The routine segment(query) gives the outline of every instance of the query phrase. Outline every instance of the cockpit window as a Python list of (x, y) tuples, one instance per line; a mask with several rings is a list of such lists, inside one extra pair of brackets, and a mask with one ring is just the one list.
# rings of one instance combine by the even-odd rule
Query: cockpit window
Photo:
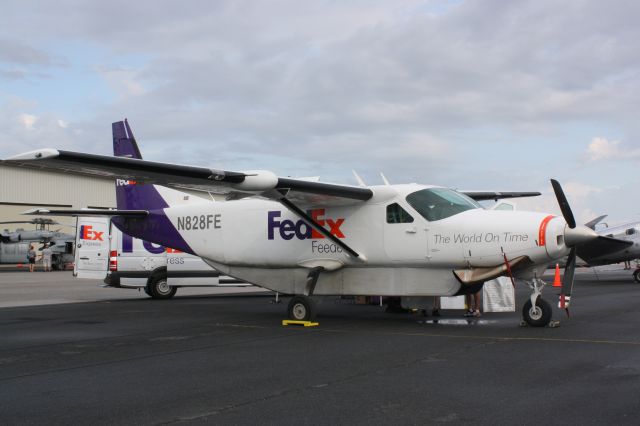
[(478, 203), (465, 195), (449, 189), (443, 188), (432, 188), (418, 191), (408, 195), (406, 199), (409, 204), (425, 218), (430, 221), (434, 221), (441, 220), (462, 212), (473, 209), (482, 208)]
[(395, 223), (393, 224), (402, 223), (412, 223), (414, 220), (412, 216), (404, 209), (397, 203), (394, 203), (387, 206), (387, 223)]
[(630, 228), (625, 231), (626, 236), (627, 235), (631, 235), (635, 234), (636, 230), (634, 228)]

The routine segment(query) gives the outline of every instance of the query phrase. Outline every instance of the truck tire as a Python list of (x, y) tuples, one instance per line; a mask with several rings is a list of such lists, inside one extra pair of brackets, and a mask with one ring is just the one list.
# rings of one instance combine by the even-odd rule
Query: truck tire
[(164, 275), (157, 275), (151, 277), (147, 285), (148, 294), (155, 299), (170, 299), (176, 294), (177, 288), (167, 285), (167, 277)]

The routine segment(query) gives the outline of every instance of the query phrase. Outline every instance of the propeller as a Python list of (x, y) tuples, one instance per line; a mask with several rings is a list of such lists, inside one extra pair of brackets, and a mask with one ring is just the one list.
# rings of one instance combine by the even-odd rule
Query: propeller
[(573, 214), (566, 197), (559, 182), (557, 180), (551, 179), (551, 183), (557, 199), (560, 208), (563, 216), (569, 227), (569, 228), (574, 229), (576, 226), (576, 222)]
[[(560, 306), (564, 308), (569, 318), (569, 303), (574, 281), (576, 261), (576, 246), (581, 243), (597, 238), (597, 234), (592, 229), (585, 226), (576, 226), (576, 222), (572, 211), (562, 188), (558, 181), (551, 179), (551, 183), (563, 216), (569, 229), (565, 229), (565, 243), (571, 247), (565, 267), (560, 298)], [(564, 294), (566, 289), (568, 289), (568, 293)]]

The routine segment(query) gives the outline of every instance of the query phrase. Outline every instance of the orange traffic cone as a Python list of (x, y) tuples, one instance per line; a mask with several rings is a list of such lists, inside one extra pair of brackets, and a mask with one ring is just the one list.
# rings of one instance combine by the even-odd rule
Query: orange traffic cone
[(559, 264), (556, 264), (555, 274), (553, 284), (552, 286), (555, 287), (562, 287), (562, 283), (560, 277), (560, 271)]

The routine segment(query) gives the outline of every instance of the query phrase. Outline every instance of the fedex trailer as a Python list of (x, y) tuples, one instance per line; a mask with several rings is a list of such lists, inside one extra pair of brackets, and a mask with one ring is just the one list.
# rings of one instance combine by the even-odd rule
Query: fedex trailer
[(74, 277), (83, 278), (104, 279), (106, 286), (120, 288), (141, 289), (152, 298), (165, 299), (173, 297), (179, 287), (244, 287), (252, 285), (226, 276), (222, 276), (200, 258), (183, 252), (131, 237), (112, 225), (109, 217), (78, 217), (76, 236), (76, 247), (74, 269)]

